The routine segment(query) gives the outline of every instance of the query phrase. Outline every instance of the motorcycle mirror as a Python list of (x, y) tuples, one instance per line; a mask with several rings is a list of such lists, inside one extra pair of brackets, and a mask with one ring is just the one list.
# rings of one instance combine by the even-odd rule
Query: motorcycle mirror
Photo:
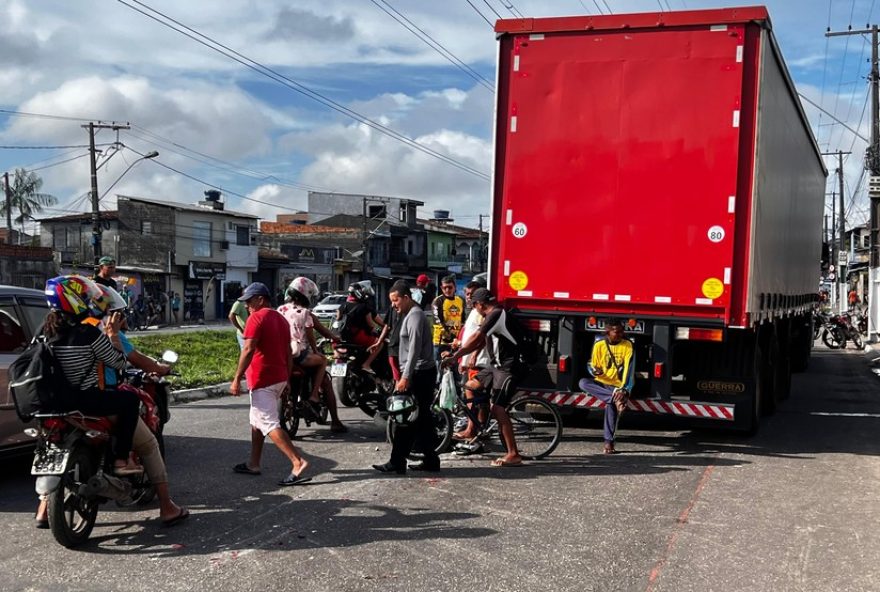
[(169, 364), (173, 364), (177, 362), (179, 358), (178, 354), (171, 350), (166, 350), (162, 355), (162, 361), (163, 361)]

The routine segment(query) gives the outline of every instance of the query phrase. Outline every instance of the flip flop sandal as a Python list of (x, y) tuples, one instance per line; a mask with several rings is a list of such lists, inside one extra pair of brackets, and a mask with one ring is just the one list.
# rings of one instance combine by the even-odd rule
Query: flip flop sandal
[(491, 462), (491, 466), (497, 468), (521, 467), (524, 466), (522, 461), (517, 462), (513, 462), (505, 461), (502, 459), (496, 459)]
[(312, 479), (311, 477), (307, 477), (291, 473), (290, 475), (278, 482), (278, 486), (290, 486), (297, 485), (311, 481)]
[(185, 520), (189, 517), (190, 513), (187, 508), (181, 508), (177, 516), (167, 520), (163, 520), (161, 523), (162, 527), (170, 527), (180, 523)]
[(236, 473), (243, 474), (252, 475), (256, 476), (261, 475), (261, 471), (252, 469), (248, 467), (246, 463), (240, 463), (235, 465), (232, 470)]

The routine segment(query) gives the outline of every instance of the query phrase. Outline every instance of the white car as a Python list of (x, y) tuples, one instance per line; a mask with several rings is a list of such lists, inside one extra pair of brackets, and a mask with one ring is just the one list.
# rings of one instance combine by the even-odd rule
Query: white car
[(314, 307), (313, 312), (316, 317), (322, 321), (331, 321), (336, 319), (337, 311), (347, 298), (347, 294), (334, 294), (328, 296), (323, 299)]

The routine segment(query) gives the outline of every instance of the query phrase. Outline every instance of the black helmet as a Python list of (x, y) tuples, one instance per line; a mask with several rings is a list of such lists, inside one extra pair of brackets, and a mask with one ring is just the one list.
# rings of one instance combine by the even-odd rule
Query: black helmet
[(388, 397), (386, 401), (386, 405), (390, 420), (402, 425), (411, 425), (416, 421), (419, 411), (416, 398), (410, 392), (396, 393)]

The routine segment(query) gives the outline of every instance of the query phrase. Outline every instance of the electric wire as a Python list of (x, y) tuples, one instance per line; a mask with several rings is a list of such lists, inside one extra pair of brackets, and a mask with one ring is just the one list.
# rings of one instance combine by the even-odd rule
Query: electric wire
[(43, 146), (35, 145), (0, 145), (0, 149), (9, 150), (45, 150), (90, 148), (91, 147), (87, 144), (85, 145), (47, 145)]
[(604, 5), (607, 10), (609, 14), (614, 14), (607, 2), (606, 0), (602, 0), (602, 4)]
[(488, 18), (486, 18), (484, 14), (480, 11), (478, 9), (471, 1), (472, 0), (465, 0), (473, 9), (490, 27), (494, 28), (494, 26)]
[(601, 15), (605, 14), (599, 4), (597, 0), (593, 0), (593, 4), (595, 5), (598, 12)]
[[(138, 0), (116, 0), (121, 4), (189, 38), (206, 47), (239, 63), (252, 70), (261, 74), (306, 97), (318, 102), (408, 146), (434, 157), (486, 181), (491, 179), (490, 175), (467, 165), (453, 158), (432, 149), (339, 103), (276, 71), (234, 50), (188, 26), (183, 24)], [(129, 3), (130, 2), (143, 6), (145, 11)], [(156, 14), (149, 14), (146, 10)]]
[(503, 18), (499, 12), (487, 1), (489, 0), (483, 0), (483, 1), (490, 10), (495, 14), (498, 19), (502, 19)]
[(390, 4), (387, 0), (370, 0), (371, 2), (397, 22), (459, 69), (473, 79), (479, 84), (494, 94), (494, 84), (474, 70), (445, 47)]

